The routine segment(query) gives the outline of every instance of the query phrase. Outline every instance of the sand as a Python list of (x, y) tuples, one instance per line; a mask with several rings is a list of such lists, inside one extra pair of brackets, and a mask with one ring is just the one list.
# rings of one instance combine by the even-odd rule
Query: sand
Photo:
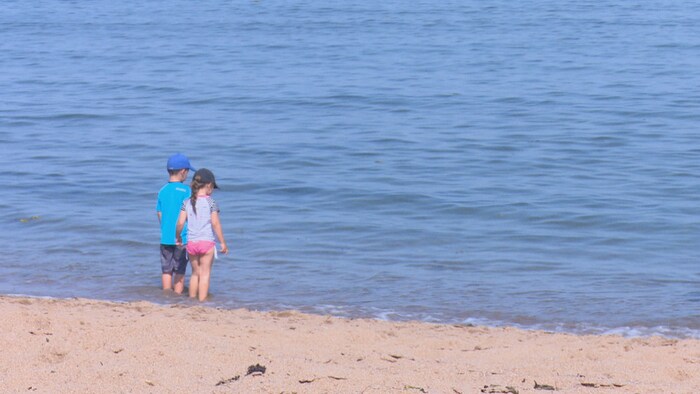
[(700, 393), (700, 341), (659, 338), (624, 338), (616, 336), (582, 336), (503, 328), (444, 325), (413, 322), (403, 323), (309, 315), (293, 311), (269, 312), (218, 309), (196, 306), (163, 306), (145, 302), (118, 303), (79, 299), (64, 300), (0, 297), (1, 337), (0, 392), (21, 393), (409, 393)]

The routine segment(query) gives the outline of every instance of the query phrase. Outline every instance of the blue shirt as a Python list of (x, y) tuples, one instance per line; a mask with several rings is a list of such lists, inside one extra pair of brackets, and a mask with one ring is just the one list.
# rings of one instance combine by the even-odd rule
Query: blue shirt
[[(180, 182), (170, 182), (161, 188), (158, 194), (156, 210), (161, 213), (161, 244), (170, 245), (176, 245), (176, 240), (175, 233), (177, 221), (179, 217), (180, 211), (183, 201), (190, 197), (191, 191), (189, 186)], [(182, 233), (182, 241), (184, 245), (187, 241), (187, 231), (185, 226)]]

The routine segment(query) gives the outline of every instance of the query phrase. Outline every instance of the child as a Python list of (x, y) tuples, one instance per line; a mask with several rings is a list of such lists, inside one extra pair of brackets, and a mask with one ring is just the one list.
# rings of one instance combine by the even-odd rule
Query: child
[[(184, 279), (188, 262), (185, 247), (176, 243), (175, 230), (182, 202), (191, 196), (191, 190), (189, 186), (182, 183), (187, 179), (189, 170), (194, 170), (186, 156), (178, 153), (169, 158), (167, 164), (167, 170), (169, 174), (169, 182), (159, 190), (157, 202), (157, 213), (161, 229), (161, 240), (160, 248), (162, 272), (162, 289), (167, 290), (173, 289), (176, 293), (181, 294), (184, 289)], [(187, 236), (185, 232), (182, 237), (185, 243)]]
[(199, 301), (203, 301), (207, 298), (210, 280), (210, 275), (216, 248), (215, 239), (219, 240), (221, 248), (221, 253), (229, 253), (223, 234), (219, 216), (219, 209), (217, 204), (211, 196), (212, 191), (218, 188), (213, 173), (205, 167), (196, 172), (191, 183), (192, 196), (183, 202), (176, 228), (176, 235), (178, 244), (182, 244), (181, 232), (187, 223), (188, 240), (186, 247), (192, 267), (192, 272), (189, 284), (189, 297), (198, 297)]

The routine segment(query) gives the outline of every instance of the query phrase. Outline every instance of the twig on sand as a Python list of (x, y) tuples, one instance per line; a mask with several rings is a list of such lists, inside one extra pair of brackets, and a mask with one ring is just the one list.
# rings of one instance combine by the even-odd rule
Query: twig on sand
[(218, 386), (230, 383), (234, 381), (237, 381), (240, 377), (240, 375), (237, 375), (233, 377), (228, 379), (221, 380), (214, 386)]
[[(313, 382), (325, 378), (323, 377), (319, 377), (321, 378), (305, 379), (299, 380), (299, 383), (305, 384)], [(330, 376), (325, 377), (330, 379), (337, 380), (347, 380), (347, 378), (342, 377)]]

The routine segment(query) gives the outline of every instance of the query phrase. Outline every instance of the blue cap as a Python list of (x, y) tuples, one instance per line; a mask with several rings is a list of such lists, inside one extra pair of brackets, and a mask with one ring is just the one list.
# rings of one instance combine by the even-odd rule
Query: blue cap
[(188, 158), (182, 154), (178, 153), (173, 155), (168, 159), (167, 166), (167, 170), (175, 170), (188, 169), (194, 171), (196, 170), (191, 165)]

